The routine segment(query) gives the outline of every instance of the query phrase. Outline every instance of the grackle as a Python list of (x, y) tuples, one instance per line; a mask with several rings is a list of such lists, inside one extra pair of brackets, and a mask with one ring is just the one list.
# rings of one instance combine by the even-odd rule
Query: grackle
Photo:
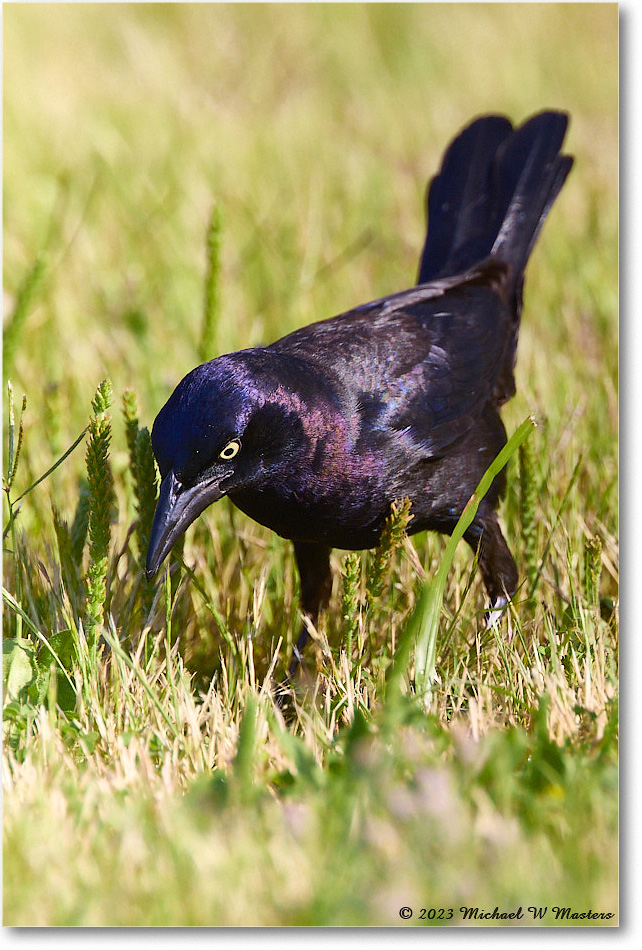
[[(481, 477), (507, 440), (499, 409), (515, 392), (514, 374), (525, 268), (541, 227), (572, 166), (573, 158), (560, 154), (569, 118), (564, 113), (546, 110), (515, 129), (507, 118), (493, 114), (476, 119), (453, 140), (427, 192), (428, 231), (416, 286), (298, 330), (270, 345), (223, 355), (194, 369), (181, 381), (154, 421), (152, 443), (162, 480), (147, 556), (147, 576), (153, 576), (176, 542), (204, 509), (225, 495), (253, 519), (292, 540), (301, 581), (301, 610), (315, 624), (331, 593), (330, 551), (333, 547), (355, 550), (376, 546), (394, 499), (411, 498), (410, 533), (429, 530), (450, 534)], [(476, 553), (492, 609), (502, 609), (517, 589), (518, 572), (497, 520), (496, 508), (506, 484), (502, 471), (483, 500), (464, 538)], [(305, 624), (289, 666), (294, 673), (308, 636)]]

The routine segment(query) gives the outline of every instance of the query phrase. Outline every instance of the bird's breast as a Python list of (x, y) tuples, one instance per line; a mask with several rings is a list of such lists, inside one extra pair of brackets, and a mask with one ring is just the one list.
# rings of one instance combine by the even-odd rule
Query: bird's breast
[(357, 453), (340, 425), (333, 429), (326, 428), (310, 441), (306, 453), (288, 458), (259, 483), (232, 491), (230, 497), (234, 504), (255, 520), (289, 539), (323, 542), (333, 547), (348, 548), (370, 547), (377, 543), (381, 528), (389, 510), (385, 473), (367, 454)]

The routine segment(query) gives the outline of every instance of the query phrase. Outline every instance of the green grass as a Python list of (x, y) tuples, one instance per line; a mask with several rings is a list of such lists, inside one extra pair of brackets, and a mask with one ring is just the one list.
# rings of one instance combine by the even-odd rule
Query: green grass
[[(4, 923), (10, 925), (462, 925), (464, 907), (525, 913), (519, 924), (612, 924), (617, 920), (618, 370), (617, 321), (617, 7), (613, 5), (376, 5), (13, 5), (4, 9), (4, 376), (14, 390), (4, 407)], [(298, 584), (290, 546), (222, 501), (199, 518), (164, 578), (149, 587), (141, 572), (155, 487), (146, 429), (178, 380), (204, 357), (274, 339), (297, 327), (410, 285), (423, 239), (423, 190), (451, 136), (475, 114), (493, 110), (521, 119), (546, 106), (572, 112), (568, 147), (577, 161), (529, 264), (517, 373), (518, 394), (503, 413), (510, 434), (531, 414), (538, 424), (511, 459), (502, 518), (524, 582), (509, 615), (498, 628), (484, 628), (484, 591), (468, 551), (436, 536), (392, 537), (384, 552), (336, 553), (333, 603), (292, 704), (280, 710), (271, 698), (298, 630)], [(606, 921), (553, 917), (553, 906), (615, 914)], [(56, 465), (89, 423), (100, 444), (89, 454), (87, 440)], [(106, 377), (114, 390), (110, 408), (95, 395)], [(549, 907), (543, 920), (527, 909)]]

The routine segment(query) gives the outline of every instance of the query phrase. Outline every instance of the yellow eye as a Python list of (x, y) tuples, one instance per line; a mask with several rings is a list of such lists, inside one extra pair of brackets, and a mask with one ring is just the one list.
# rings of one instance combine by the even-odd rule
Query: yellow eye
[(237, 440), (231, 440), (222, 450), (219, 455), (220, 458), (226, 460), (231, 460), (237, 455), (240, 450), (241, 446), (240, 442)]

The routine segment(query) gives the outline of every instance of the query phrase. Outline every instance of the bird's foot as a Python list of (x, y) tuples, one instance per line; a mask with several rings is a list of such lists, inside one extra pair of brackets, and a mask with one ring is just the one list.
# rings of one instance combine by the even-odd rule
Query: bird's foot
[(500, 595), (492, 601), (490, 610), (485, 613), (485, 622), (486, 630), (498, 625), (505, 613), (509, 603), (509, 599), (504, 595)]

